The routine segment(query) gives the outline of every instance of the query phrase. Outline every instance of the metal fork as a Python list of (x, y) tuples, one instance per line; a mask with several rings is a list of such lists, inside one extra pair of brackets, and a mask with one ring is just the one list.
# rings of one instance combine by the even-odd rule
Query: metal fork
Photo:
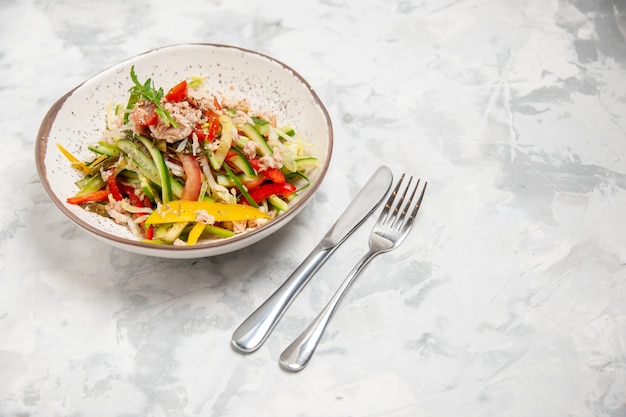
[(406, 174), (402, 175), (384, 207), (369, 237), (369, 250), (348, 275), (327, 305), (303, 333), (284, 350), (280, 357), (280, 365), (285, 369), (291, 371), (300, 371), (308, 364), (331, 318), (348, 289), (362, 270), (375, 256), (396, 248), (403, 242), (411, 229), (425, 193), (427, 184), (426, 181), (414, 205), (413, 201), (420, 184), (419, 178), (406, 203), (405, 200), (413, 179), (411, 176), (398, 202), (395, 201), (404, 178)]

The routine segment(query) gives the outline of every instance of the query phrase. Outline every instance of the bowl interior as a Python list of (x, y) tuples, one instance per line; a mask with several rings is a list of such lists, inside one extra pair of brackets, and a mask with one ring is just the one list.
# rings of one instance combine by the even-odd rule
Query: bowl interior
[[(165, 257), (196, 257), (216, 255), (241, 248), (257, 241), (277, 230), (298, 213), (318, 188), (328, 168), (332, 151), (333, 138), (331, 121), (323, 104), (308, 83), (290, 67), (268, 56), (231, 46), (203, 44), (185, 44), (156, 49), (122, 62), (103, 71), (66, 94), (53, 105), (41, 124), (36, 147), (37, 168), (45, 188), (57, 206), (73, 221), (88, 232), (116, 246), (139, 253)], [(219, 97), (248, 100), (251, 110), (268, 111), (276, 116), (278, 125), (290, 124), (295, 127), (312, 146), (310, 152), (319, 159), (320, 165), (311, 176), (311, 186), (300, 193), (290, 210), (260, 229), (231, 238), (187, 247), (155, 245), (139, 242), (125, 226), (66, 202), (66, 198), (75, 194), (77, 190), (75, 183), (81, 176), (57, 148), (58, 143), (82, 160), (93, 157), (87, 146), (99, 140), (105, 128), (106, 106), (110, 103), (125, 103), (131, 83), (129, 73), (133, 65), (140, 81), (150, 77), (157, 88), (162, 87), (166, 91), (181, 80), (193, 76), (203, 76), (205, 87)]]

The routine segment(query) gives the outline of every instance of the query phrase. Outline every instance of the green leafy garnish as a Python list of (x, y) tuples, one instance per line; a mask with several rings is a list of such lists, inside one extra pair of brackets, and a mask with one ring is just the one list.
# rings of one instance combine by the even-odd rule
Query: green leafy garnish
[(258, 208), (258, 204), (252, 198), (246, 189), (236, 176), (228, 166), (227, 164), (223, 164), (223, 168), (224, 168), (231, 179), (232, 179), (236, 186), (250, 205), (256, 208)]
[[(126, 109), (131, 110), (138, 101), (142, 99), (152, 102), (156, 107), (155, 111), (161, 120), (174, 127), (178, 126), (168, 111), (162, 106), (161, 101), (164, 95), (164, 92), (162, 88), (156, 89), (153, 84), (151, 78), (148, 78), (142, 85), (138, 80), (134, 70), (134, 66), (131, 66), (130, 76), (135, 86), (129, 89), (130, 95), (129, 101)], [(125, 123), (127, 120), (128, 114), (125, 117)]]

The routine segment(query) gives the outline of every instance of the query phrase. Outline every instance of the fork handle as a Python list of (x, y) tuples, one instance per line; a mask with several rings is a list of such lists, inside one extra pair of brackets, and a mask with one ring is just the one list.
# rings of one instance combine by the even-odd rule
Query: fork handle
[(233, 348), (241, 352), (250, 353), (256, 350), (265, 341), (284, 313), (298, 294), (319, 268), (332, 253), (336, 247), (327, 247), (320, 243), (284, 283), (259, 307), (238, 327), (234, 333), (231, 341)]
[(280, 357), (280, 364), (285, 370), (297, 372), (301, 370), (307, 365), (313, 354), (329, 322), (348, 289), (362, 270), (380, 251), (375, 251), (370, 249), (356, 265), (344, 280), (339, 288), (325, 307), (298, 338), (293, 341), (283, 352)]

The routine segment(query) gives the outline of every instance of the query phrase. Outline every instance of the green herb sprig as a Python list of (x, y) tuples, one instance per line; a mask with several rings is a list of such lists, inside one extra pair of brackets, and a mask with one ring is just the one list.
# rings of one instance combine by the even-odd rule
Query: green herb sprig
[(131, 95), (126, 109), (131, 110), (138, 101), (142, 99), (152, 102), (155, 106), (155, 113), (167, 124), (177, 128), (178, 125), (167, 110), (162, 106), (161, 101), (164, 95), (164, 92), (162, 88), (156, 89), (153, 84), (151, 78), (148, 78), (143, 84), (139, 82), (133, 66), (131, 66), (130, 75), (131, 79), (135, 85), (129, 89)]

